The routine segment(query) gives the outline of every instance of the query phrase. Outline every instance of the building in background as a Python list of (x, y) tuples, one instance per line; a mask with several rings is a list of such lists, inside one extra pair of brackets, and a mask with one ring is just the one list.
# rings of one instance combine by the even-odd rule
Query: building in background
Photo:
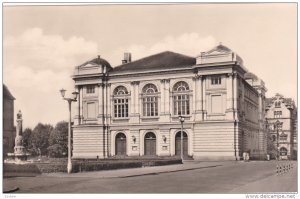
[(15, 99), (6, 86), (7, 85), (3, 85), (3, 157), (5, 157), (6, 156), (8, 152), (14, 152), (14, 142), (15, 136), (14, 117), (14, 101)]
[(292, 158), (293, 159), (297, 158), (297, 109), (294, 102), (291, 98), (287, 98), (277, 93), (274, 97), (267, 99), (266, 108), (266, 119), (268, 123), (269, 128), (269, 132), (271, 136), (273, 142), (277, 149), (278, 159), (288, 159)]
[(76, 67), (73, 78), (79, 97), (75, 111), (73, 130), (73, 158), (106, 158), (112, 156), (142, 156), (146, 155), (169, 156), (181, 155), (181, 124), (178, 118), (182, 115), (185, 119), (183, 125), (183, 151), (184, 155), (203, 160), (241, 160), (244, 152), (249, 153), (252, 159), (265, 158), (267, 153), (266, 147), (266, 134), (264, 122), (265, 96), (266, 89), (263, 81), (245, 68), (243, 61), (237, 54), (225, 46), (220, 44), (211, 50), (200, 54), (196, 58), (168, 51), (146, 57), (135, 61), (131, 61), (131, 54), (126, 52), (121, 65), (113, 68), (105, 59), (99, 57)]

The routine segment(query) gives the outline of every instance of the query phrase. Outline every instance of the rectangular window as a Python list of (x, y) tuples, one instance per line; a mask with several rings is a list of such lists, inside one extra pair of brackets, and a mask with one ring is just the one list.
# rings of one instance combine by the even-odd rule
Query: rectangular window
[(87, 118), (90, 119), (95, 119), (96, 117), (96, 104), (93, 102), (89, 103), (87, 103)]
[(223, 108), (222, 103), (222, 96), (220, 95), (212, 95), (211, 98), (211, 112), (214, 113), (223, 113), (222, 106)]
[(95, 86), (87, 86), (86, 89), (87, 89), (86, 92), (88, 94), (95, 93)]
[(282, 111), (274, 111), (274, 118), (281, 118), (282, 115)]
[(221, 77), (217, 76), (219, 77), (211, 77), (211, 84), (214, 85), (220, 85), (221, 83)]
[(128, 99), (115, 99), (114, 102), (114, 117), (119, 118), (129, 117), (128, 116)]
[(173, 100), (174, 102), (174, 115), (188, 115), (190, 114), (189, 97), (189, 96), (184, 94), (182, 95), (178, 95), (174, 96)]

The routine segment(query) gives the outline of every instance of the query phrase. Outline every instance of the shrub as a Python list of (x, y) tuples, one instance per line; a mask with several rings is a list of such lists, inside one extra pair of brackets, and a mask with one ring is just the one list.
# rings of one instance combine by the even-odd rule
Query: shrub
[(33, 176), (41, 174), (41, 172), (38, 167), (34, 164), (18, 164), (8, 163), (4, 163), (3, 168), (3, 174), (5, 177), (18, 176)]

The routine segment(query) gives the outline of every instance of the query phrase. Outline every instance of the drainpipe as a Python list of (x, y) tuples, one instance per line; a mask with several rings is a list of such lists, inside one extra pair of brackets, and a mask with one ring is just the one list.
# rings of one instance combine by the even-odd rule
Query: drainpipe
[(234, 120), (234, 153), (236, 161), (238, 160), (237, 154), (238, 156), (237, 151), (237, 142), (236, 144), (237, 137), (236, 132), (237, 120)]

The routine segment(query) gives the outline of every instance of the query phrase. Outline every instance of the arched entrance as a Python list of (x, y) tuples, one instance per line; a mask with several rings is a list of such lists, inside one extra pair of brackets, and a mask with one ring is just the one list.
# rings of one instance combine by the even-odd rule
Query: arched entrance
[(119, 133), (116, 135), (115, 142), (115, 154), (118, 155), (126, 155), (126, 135), (123, 133)]
[[(175, 155), (181, 155), (181, 131), (180, 131), (176, 133), (175, 140)], [(187, 156), (188, 154), (188, 137), (186, 132), (183, 132), (183, 155)]]
[(144, 155), (156, 155), (156, 137), (154, 133), (152, 132), (150, 132), (146, 134), (144, 140)]

